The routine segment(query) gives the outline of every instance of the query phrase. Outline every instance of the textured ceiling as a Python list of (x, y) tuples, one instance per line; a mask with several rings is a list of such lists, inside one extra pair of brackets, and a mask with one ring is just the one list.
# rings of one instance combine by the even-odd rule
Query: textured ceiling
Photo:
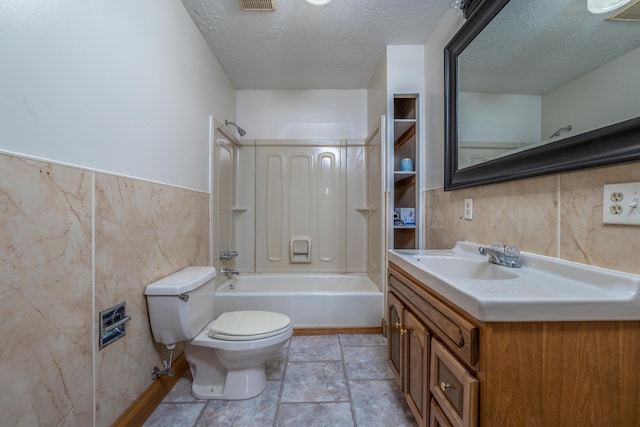
[(484, 92), (531, 94), (543, 94), (635, 48), (640, 47), (640, 22), (628, 22), (605, 20), (611, 14), (595, 15), (587, 12), (587, 0), (512, 0), (458, 58), (460, 90)]
[(334, 0), (326, 6), (313, 6), (302, 0), (276, 0), (276, 12), (241, 11), (238, 0), (182, 0), (185, 6), (234, 85), (238, 89), (365, 89), (387, 44), (423, 44), (450, 5), (451, 0)]

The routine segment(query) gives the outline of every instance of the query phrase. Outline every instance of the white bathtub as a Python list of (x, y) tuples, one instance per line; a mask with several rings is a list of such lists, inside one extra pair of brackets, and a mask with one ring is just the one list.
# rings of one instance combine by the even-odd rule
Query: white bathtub
[(364, 274), (251, 274), (235, 276), (225, 281), (217, 288), (214, 307), (216, 317), (225, 311), (248, 310), (264, 310), (284, 313), (291, 317), (295, 328), (305, 328), (380, 327), (383, 316), (383, 294), (373, 282)]

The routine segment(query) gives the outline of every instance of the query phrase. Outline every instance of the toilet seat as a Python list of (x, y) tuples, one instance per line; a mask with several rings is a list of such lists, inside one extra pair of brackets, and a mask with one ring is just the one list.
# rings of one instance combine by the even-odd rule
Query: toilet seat
[(280, 313), (264, 311), (236, 311), (222, 314), (208, 326), (207, 334), (209, 338), (231, 341), (249, 341), (272, 337), (283, 333), (291, 328), (291, 321), (289, 317)]

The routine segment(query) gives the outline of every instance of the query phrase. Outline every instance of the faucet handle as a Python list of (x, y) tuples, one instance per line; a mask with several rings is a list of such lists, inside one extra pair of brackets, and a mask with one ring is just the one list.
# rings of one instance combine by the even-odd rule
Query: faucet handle
[(495, 251), (500, 253), (504, 253), (505, 251), (505, 246), (500, 244), (493, 244), (489, 246), (491, 247), (490, 248)]
[(520, 254), (519, 248), (508, 246), (504, 249), (505, 256), (509, 257), (510, 258), (519, 258)]
[(520, 252), (518, 248), (514, 247), (505, 247), (505, 260), (509, 265), (509, 266), (517, 268), (521, 267), (520, 254)]
[(219, 254), (219, 259), (222, 260), (229, 260), (239, 255), (238, 251), (224, 250), (226, 251), (221, 251)]

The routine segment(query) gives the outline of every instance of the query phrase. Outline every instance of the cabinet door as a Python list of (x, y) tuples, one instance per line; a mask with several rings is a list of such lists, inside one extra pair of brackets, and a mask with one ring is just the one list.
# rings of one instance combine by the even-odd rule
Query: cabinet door
[(430, 407), (430, 418), (429, 427), (453, 427), (444, 414), (441, 409), (433, 399), (432, 399)]
[(425, 326), (407, 310), (405, 313), (406, 335), (406, 345), (405, 370), (404, 374), (405, 382), (405, 397), (410, 408), (419, 425), (426, 427), (429, 419), (428, 409), (429, 395), (428, 386), (430, 343), (430, 335)]
[(388, 293), (387, 298), (389, 326), (388, 331), (388, 355), (391, 369), (398, 380), (404, 392), (404, 387), (402, 377), (403, 368), (402, 351), (404, 324), (404, 305), (397, 299), (393, 293)]
[(478, 422), (478, 381), (438, 340), (433, 339), (431, 345), (431, 355), (430, 390), (434, 398), (440, 406), (453, 426), (458, 427), (476, 427)]

